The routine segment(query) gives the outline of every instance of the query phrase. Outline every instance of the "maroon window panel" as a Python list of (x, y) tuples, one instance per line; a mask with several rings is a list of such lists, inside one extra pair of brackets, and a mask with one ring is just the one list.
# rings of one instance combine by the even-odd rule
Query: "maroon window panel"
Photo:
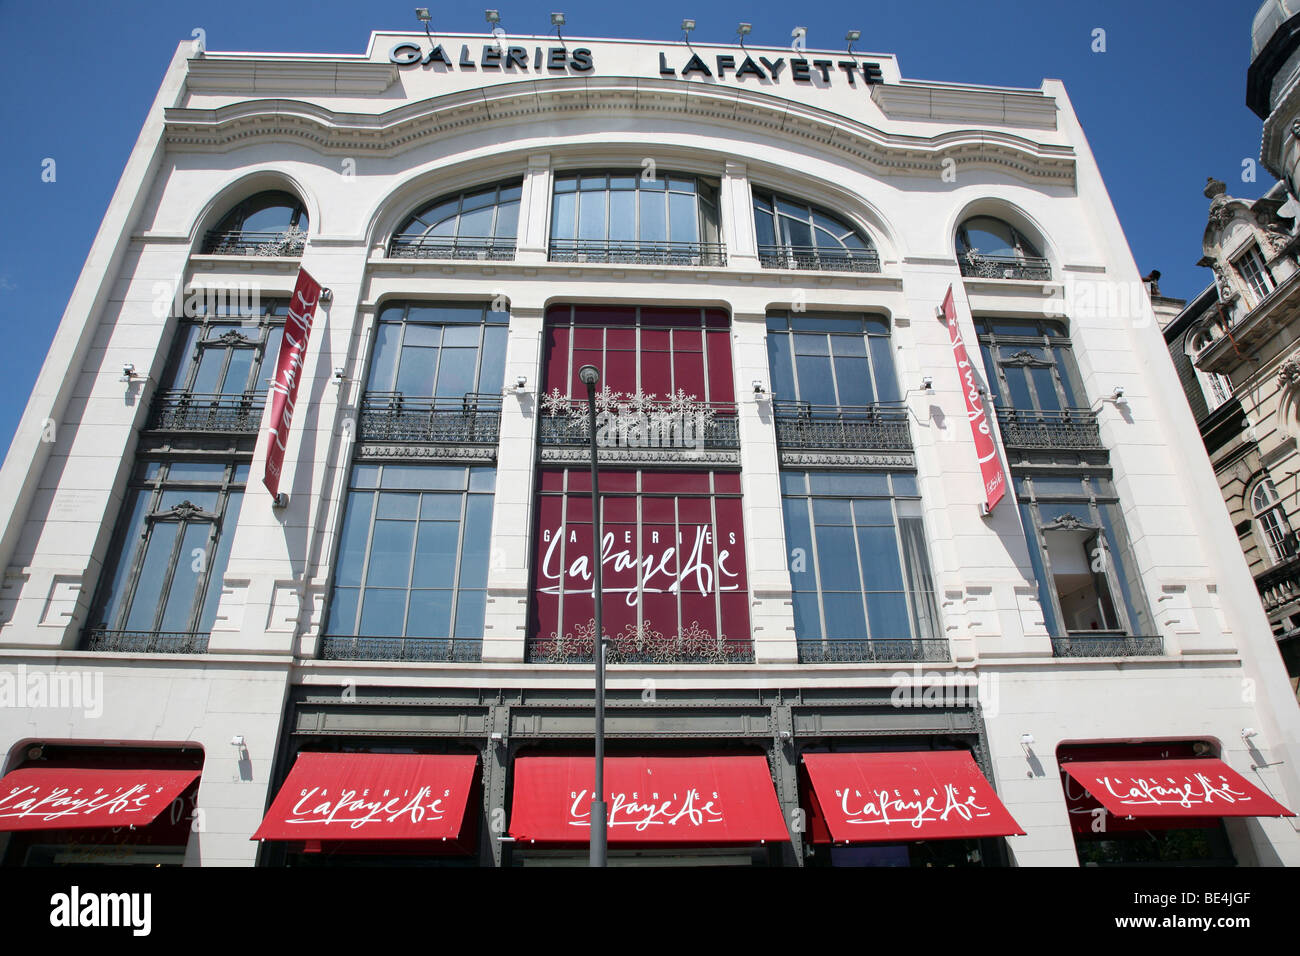
[[(692, 647), (722, 639), (732, 642), (749, 640), (748, 593), (739, 474), (722, 472), (600, 470), (602, 517), (603, 630), (624, 650), (646, 640)], [(591, 562), (593, 537), (590, 472), (585, 469), (553, 469), (540, 472), (535, 540), (533, 601), (530, 634), (537, 648), (554, 647), (556, 641), (590, 640), (594, 633)]]
[(618, 392), (652, 394), (663, 400), (679, 391), (702, 402), (731, 403), (735, 401), (731, 360), (729, 315), (723, 310), (704, 308), (670, 308), (563, 305), (549, 308), (546, 319), (544, 392), (557, 389), (568, 398), (585, 398), (587, 389), (578, 381), (578, 371), (584, 364), (595, 364), (601, 371), (600, 388)]

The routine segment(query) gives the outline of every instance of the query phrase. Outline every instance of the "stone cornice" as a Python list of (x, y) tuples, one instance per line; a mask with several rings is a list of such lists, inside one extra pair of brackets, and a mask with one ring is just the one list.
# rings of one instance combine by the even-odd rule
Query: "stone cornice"
[(165, 112), (165, 141), (170, 148), (185, 150), (226, 149), (266, 139), (298, 141), (320, 151), (353, 154), (402, 152), (433, 138), (496, 122), (514, 122), (531, 117), (551, 118), (588, 112), (656, 114), (732, 125), (752, 133), (754, 129), (839, 150), (879, 174), (942, 175), (944, 159), (1001, 169), (1031, 182), (1074, 186), (1076, 156), (1073, 147), (1038, 143), (1009, 132), (977, 128), (948, 130), (929, 137), (889, 133), (831, 112), (753, 91), (646, 79), (555, 78), (540, 82), (532, 80), (455, 93), (406, 104), (380, 114), (342, 113), (292, 98), (248, 100), (213, 109), (171, 108)]

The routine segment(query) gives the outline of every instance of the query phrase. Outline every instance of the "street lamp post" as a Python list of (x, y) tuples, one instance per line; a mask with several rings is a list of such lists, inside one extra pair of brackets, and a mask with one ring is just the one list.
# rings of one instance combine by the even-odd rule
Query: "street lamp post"
[(605, 666), (606, 652), (602, 621), (602, 535), (598, 484), (595, 389), (600, 380), (600, 370), (592, 365), (583, 365), (579, 371), (579, 379), (587, 388), (588, 398), (593, 520), (593, 586), (594, 620), (593, 657), (595, 667), (595, 779), (590, 812), (590, 851), (589, 866), (594, 867), (605, 867), (607, 863), (607, 811), (604, 796)]

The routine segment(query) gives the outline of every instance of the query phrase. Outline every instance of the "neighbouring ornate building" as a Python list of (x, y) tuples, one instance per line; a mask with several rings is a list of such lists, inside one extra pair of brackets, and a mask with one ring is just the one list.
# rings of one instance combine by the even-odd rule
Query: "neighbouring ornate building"
[[(1063, 84), (1017, 89), (907, 79), (893, 55), (685, 43), (376, 32), (362, 55), (176, 52), (96, 238), (0, 475), (0, 858), (5, 863), (550, 865), (585, 859), (594, 769), (593, 659), (608, 654), (607, 765), (611, 861), (808, 866), (1300, 865), (1300, 841), (1287, 810), (1300, 805), (1300, 716), (1227, 515), (1203, 505), (1219, 493), (1116, 214)], [(592, 494), (584, 365), (597, 367), (599, 496)], [(1228, 219), (1267, 242), (1277, 216), (1229, 205)], [(595, 624), (593, 560), (603, 569), (603, 633)]]
[(1246, 103), (1264, 121), (1260, 162), (1281, 181), (1253, 202), (1230, 197), (1224, 182), (1210, 178), (1204, 193), (1210, 201), (1200, 264), (1212, 270), (1214, 281), (1165, 327), (1165, 336), (1219, 480), (1223, 496), (1290, 678), (1300, 694), (1300, 467), (1300, 239), (1297, 235), (1296, 171), (1300, 139), (1300, 5), (1288, 0), (1269, 0), (1255, 16)]

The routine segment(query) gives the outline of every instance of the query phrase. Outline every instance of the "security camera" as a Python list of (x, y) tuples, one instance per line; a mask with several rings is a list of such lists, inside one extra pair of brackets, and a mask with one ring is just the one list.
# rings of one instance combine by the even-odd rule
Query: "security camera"
[(922, 377), (921, 390), (931, 394), (934, 391), (933, 386), (933, 378), (929, 376)]
[(120, 381), (125, 382), (130, 382), (134, 380), (136, 376), (136, 366), (132, 363), (124, 363), (122, 367), (122, 373)]
[(517, 392), (521, 392), (525, 390), (527, 383), (527, 377), (522, 375), (521, 375), (516, 378), (515, 385), (515, 389)]
[(342, 384), (346, 379), (346, 373), (344, 367), (336, 367), (333, 371), (333, 380), (338, 384)]

